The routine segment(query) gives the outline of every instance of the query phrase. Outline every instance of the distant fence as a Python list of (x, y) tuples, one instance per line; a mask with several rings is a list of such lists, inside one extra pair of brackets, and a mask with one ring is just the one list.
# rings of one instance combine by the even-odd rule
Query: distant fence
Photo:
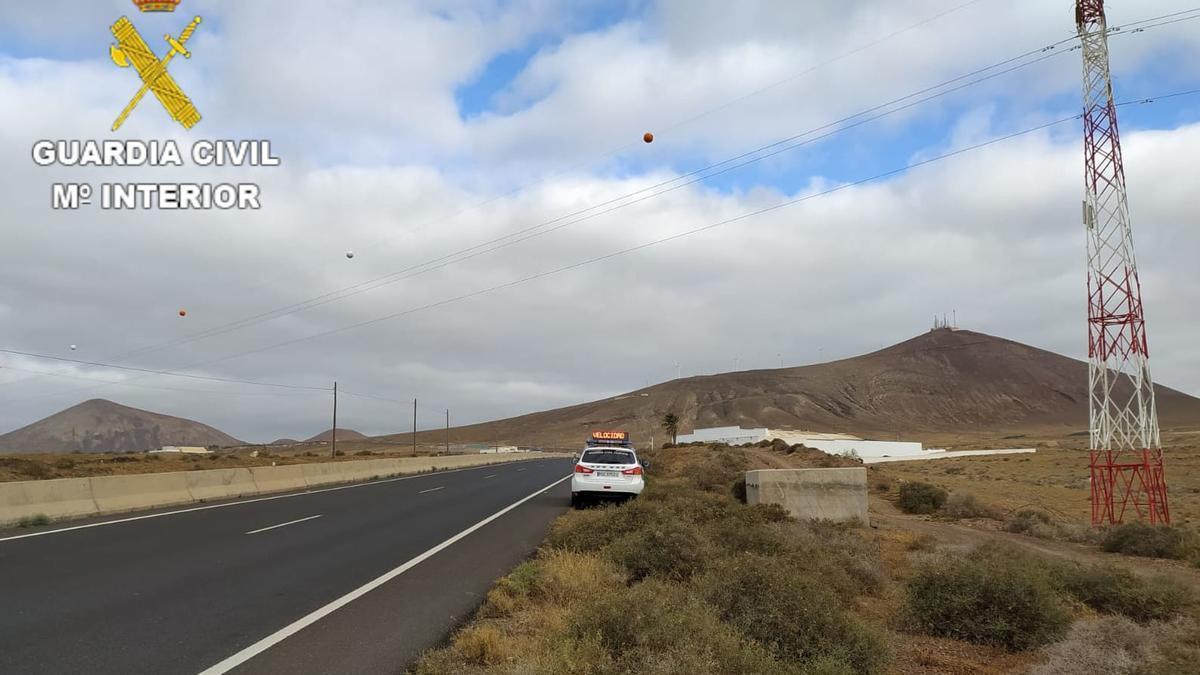
[(0, 527), (18, 524), (22, 519), (45, 516), (53, 520), (110, 514), (142, 509), (305, 489), (342, 483), (350, 483), (424, 472), (561, 456), (553, 453), (520, 453), (508, 455), (463, 455), (382, 459), (241, 468), (229, 468), (161, 473), (13, 482), (0, 482)]

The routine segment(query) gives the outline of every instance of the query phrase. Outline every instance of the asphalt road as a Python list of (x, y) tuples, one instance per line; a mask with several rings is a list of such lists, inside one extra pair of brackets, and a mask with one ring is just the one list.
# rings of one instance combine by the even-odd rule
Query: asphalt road
[(195, 673), (214, 668), (209, 672), (369, 673), (402, 671), (425, 649), (435, 646), (478, 605), (492, 583), (538, 546), (550, 521), (565, 510), (570, 489), (566, 481), (542, 491), (570, 473), (570, 460), (548, 459), (425, 475), (179, 512), (7, 540), (23, 531), (0, 533), (0, 673)]

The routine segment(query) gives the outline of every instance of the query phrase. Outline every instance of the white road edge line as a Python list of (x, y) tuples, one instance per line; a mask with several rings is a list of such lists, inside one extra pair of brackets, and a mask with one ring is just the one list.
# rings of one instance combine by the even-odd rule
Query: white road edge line
[(496, 476), (499, 474), (490, 474), (492, 475), (484, 476), (484, 479), (488, 479)]
[(246, 532), (245, 535), (251, 535), (271, 530), (278, 528), (311, 520), (322, 517), (323, 515), (319, 514), (283, 523)]
[[(478, 466), (401, 476), (362, 483), (355, 483), (299, 492), (240, 500), (219, 504), (195, 507), (159, 513), (136, 516), (107, 521), (41, 531), (0, 538), (0, 543), (9, 541), (110, 525), (211, 509), (222, 508), (272, 500), (288, 498), (387, 483), (424, 477), (434, 474), (444, 474), (489, 468), (495, 465), (482, 465)], [(519, 461), (543, 461), (540, 459)], [(551, 460), (558, 458), (545, 458)]]
[(422, 562), (521, 505), (570, 478), (572, 473), (561, 478), (500, 510), (366, 584), (318, 609), (201, 672), (200, 675), (220, 675), (234, 669), (307, 627), (399, 576)]
[(424, 490), (419, 491), (418, 494), (423, 494), (439, 490), (444, 489), (445, 486), (440, 486), (438, 487), (432, 488)]

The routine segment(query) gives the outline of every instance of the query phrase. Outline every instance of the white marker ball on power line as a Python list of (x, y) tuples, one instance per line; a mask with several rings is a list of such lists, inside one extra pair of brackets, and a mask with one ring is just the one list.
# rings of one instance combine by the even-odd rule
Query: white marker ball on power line
[(346, 254), (347, 259), (353, 259), (355, 255), (356, 254), (352, 251), (348, 251)]
[(72, 351), (76, 351), (77, 349), (77, 345), (72, 344), (71, 346), (70, 344), (70, 350)]

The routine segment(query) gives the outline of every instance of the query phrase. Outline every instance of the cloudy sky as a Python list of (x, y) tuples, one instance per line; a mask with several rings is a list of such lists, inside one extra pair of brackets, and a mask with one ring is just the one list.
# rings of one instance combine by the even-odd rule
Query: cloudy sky
[[(1080, 122), (1070, 121), (925, 164), (927, 160), (1068, 117), (1079, 111), (1080, 52), (1070, 49), (1074, 23), (1070, 0), (858, 0), (835, 2), (679, 0), (588, 1), (349, 0), (337, 3), (187, 0), (175, 14), (140, 15), (128, 0), (50, 0), (0, 5), (0, 349), (176, 373), (313, 388), (284, 388), (165, 375), (0, 353), (0, 433), (96, 396), (204, 421), (249, 441), (309, 435), (327, 427), (332, 380), (344, 390), (338, 424), (376, 434), (408, 428), (412, 397), (420, 399), (422, 427), (440, 425), (446, 407), (463, 424), (604, 397), (682, 375), (811, 363), (872, 351), (929, 329), (934, 314), (957, 312), (959, 325), (1082, 358), (1086, 346)], [(1200, 156), (1200, 96), (1190, 94), (1120, 109), (1131, 205), (1156, 381), (1200, 395), (1195, 157)], [(269, 168), (42, 168), (32, 163), (31, 147), (39, 139), (114, 139), (267, 139), (283, 165)], [(264, 208), (252, 212), (54, 211), (49, 196), (55, 182), (258, 182)], [(159, 54), (195, 13), (204, 21), (171, 72), (204, 116), (198, 127), (184, 132), (148, 97), (117, 135), (107, 130), (140, 83), (108, 60), (109, 24), (127, 14)], [(1111, 37), (1117, 99), (1136, 100), (1200, 88), (1200, 20), (1187, 20)], [(1187, 0), (1112, 1), (1110, 26), (1188, 10)], [(593, 262), (597, 258), (730, 220), (725, 224)], [(955, 80), (1030, 51), (1022, 61)], [(746, 218), (737, 217), (790, 201), (795, 204)]]

